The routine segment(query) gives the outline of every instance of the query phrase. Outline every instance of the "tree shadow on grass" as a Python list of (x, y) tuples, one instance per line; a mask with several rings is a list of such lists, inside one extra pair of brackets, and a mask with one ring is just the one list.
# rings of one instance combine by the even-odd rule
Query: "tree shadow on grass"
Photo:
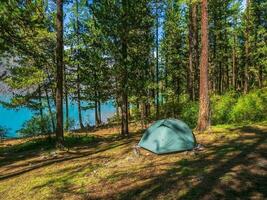
[[(31, 161), (30, 164), (27, 162), (17, 165), (16, 162), (23, 160), (30, 159), (38, 156), (42, 151), (52, 149), (54, 148), (53, 141), (48, 143), (48, 141), (43, 139), (30, 141), (26, 144), (20, 144), (13, 147), (9, 147), (3, 151), (2, 151), (0, 163), (0, 167), (6, 167), (6, 170), (2, 170), (0, 174), (0, 180), (2, 180), (23, 174), (30, 171), (56, 163), (77, 159), (88, 156), (92, 155), (119, 147), (128, 145), (136, 141), (136, 136), (140, 135), (140, 131), (135, 133), (129, 138), (123, 138), (119, 136), (101, 137), (84, 136), (74, 137), (66, 137), (65, 141), (68, 147), (74, 148), (78, 148), (78, 151), (72, 152), (67, 152), (60, 156), (43, 159), (39, 159), (35, 161)], [(3, 174), (4, 171), (12, 170), (12, 168), (18, 168), (18, 170)], [(10, 165), (15, 162), (14, 166)], [(6, 151), (6, 155), (2, 153)]]
[[(46, 138), (33, 138), (23, 143), (22, 143), (9, 146), (0, 148), (0, 167), (3, 167), (19, 161), (21, 161), (33, 158), (38, 156), (42, 153), (46, 152), (50, 152), (55, 150), (55, 137), (50, 140)], [(102, 139), (91, 136), (86, 135), (81, 137), (77, 136), (69, 136), (65, 137), (65, 142), (66, 146), (70, 148), (75, 147), (84, 147), (88, 148), (98, 144)]]
[(168, 170), (164, 173), (156, 177), (151, 176), (147, 179), (146, 183), (141, 186), (132, 188), (119, 193), (119, 199), (154, 199), (158, 197), (165, 199), (251, 199), (249, 198), (263, 199), (267, 199), (267, 191), (265, 187), (267, 180), (267, 169), (265, 164), (262, 168), (258, 166), (258, 159), (267, 159), (267, 146), (261, 146), (267, 143), (267, 132), (263, 130), (252, 127), (244, 127), (232, 131), (237, 131), (241, 132), (241, 136), (236, 139), (231, 140), (226, 144), (212, 144), (207, 150), (195, 158), (191, 159), (184, 159), (177, 162)]

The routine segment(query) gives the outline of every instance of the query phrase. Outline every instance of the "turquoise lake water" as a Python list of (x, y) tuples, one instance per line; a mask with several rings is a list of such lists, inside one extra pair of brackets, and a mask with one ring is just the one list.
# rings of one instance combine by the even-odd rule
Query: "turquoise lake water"
[[(34, 112), (29, 109), (25, 108), (17, 109), (10, 109), (3, 107), (0, 103), (0, 126), (2, 126), (8, 129), (8, 132), (7, 137), (19, 137), (19, 136), (16, 132), (22, 127), (23, 123), (30, 119), (34, 114)], [(109, 102), (101, 105), (101, 113), (102, 121), (105, 122), (115, 113), (115, 108), (112, 102), (111, 101)], [(82, 111), (83, 124), (86, 125), (89, 123), (91, 125), (95, 125), (95, 120), (94, 111), (95, 110), (91, 109), (90, 110)], [(72, 128), (78, 128), (78, 111), (77, 104), (73, 103), (69, 103), (69, 117), (75, 121), (74, 127)]]

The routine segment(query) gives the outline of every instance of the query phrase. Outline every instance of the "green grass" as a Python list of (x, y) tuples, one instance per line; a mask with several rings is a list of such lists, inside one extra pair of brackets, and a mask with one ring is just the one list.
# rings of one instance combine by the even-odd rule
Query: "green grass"
[[(6, 153), (4, 152), (14, 153), (28, 151), (37, 150), (41, 150), (43, 151), (48, 150), (55, 149), (55, 139), (54, 137), (49, 140), (48, 138), (43, 138), (31, 139), (27, 141), (17, 145), (14, 145), (2, 148), (0, 146), (0, 153)], [(89, 145), (97, 142), (100, 140), (97, 137), (88, 135), (69, 135), (65, 136), (64, 141), (65, 146), (70, 148), (76, 146)]]
[[(220, 126), (212, 127), (211, 132), (196, 134), (197, 141), (205, 146), (204, 151), (197, 152), (179, 153), (158, 156), (142, 149), (140, 157), (134, 154), (132, 148), (141, 137), (140, 131), (133, 132), (130, 138), (116, 138), (112, 135), (102, 137), (90, 135), (66, 136), (66, 143), (69, 147), (68, 151), (57, 151), (44, 140), (30, 141), (16, 145), (1, 148), (0, 155), (0, 195), (2, 200), (9, 199), (15, 200), (24, 199), (126, 199), (257, 199), (266, 199), (267, 193), (265, 186), (267, 179), (267, 161), (266, 157), (267, 147), (267, 127), (265, 122), (259, 125), (241, 126)], [(55, 157), (48, 152), (57, 152)], [(11, 154), (13, 159), (8, 158)]]

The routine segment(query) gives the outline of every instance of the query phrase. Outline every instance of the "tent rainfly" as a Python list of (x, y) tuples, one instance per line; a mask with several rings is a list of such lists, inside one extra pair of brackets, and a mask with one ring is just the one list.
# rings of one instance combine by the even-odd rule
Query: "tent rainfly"
[(164, 120), (159, 120), (153, 123), (145, 132), (138, 145), (141, 147), (157, 154), (162, 154), (176, 152), (189, 150), (193, 149), (196, 145), (196, 141), (194, 136), (191, 130), (186, 123), (180, 120), (174, 119), (162, 119)]

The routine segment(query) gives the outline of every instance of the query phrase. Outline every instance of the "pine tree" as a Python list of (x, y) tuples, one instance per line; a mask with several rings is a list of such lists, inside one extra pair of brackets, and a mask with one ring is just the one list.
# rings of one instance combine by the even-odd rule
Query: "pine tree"
[(209, 93), (208, 84), (208, 44), (209, 46), (208, 39), (208, 4), (207, 0), (202, 0), (201, 7), (201, 49), (200, 70), (200, 91), (199, 110), (199, 114), (198, 121), (197, 130), (201, 131), (205, 131), (210, 125), (210, 119), (209, 96), (208, 91)]
[(57, 0), (57, 8), (56, 27), (57, 33), (56, 54), (56, 62), (57, 66), (56, 75), (57, 73), (56, 80), (56, 112), (57, 122), (56, 135), (58, 146), (62, 146), (63, 144), (64, 139), (63, 126), (63, 49), (64, 51), (63, 42), (63, 1), (61, 0)]

